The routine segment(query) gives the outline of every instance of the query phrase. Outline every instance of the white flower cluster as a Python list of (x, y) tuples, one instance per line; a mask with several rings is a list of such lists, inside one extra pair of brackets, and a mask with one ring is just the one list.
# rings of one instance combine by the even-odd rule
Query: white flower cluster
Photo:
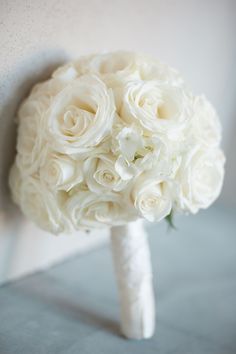
[(144, 56), (126, 52), (117, 52), (84, 57), (57, 69), (48, 81), (37, 84), (23, 103), (18, 113), (18, 131), (17, 154), (10, 176), (10, 185), (15, 202), (20, 206), (23, 212), (41, 227), (53, 233), (67, 232), (82, 228), (120, 225), (138, 218), (144, 218), (150, 221), (160, 221), (174, 211), (195, 213), (201, 208), (207, 208), (218, 196), (222, 186), (224, 171), (224, 155), (219, 147), (221, 136), (221, 128), (216, 112), (204, 96), (194, 96), (187, 88), (182, 78), (175, 70), (160, 62)]

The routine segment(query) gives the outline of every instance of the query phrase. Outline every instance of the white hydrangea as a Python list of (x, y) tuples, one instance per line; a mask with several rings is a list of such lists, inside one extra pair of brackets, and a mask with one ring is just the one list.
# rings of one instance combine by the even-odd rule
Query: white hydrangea
[(202, 208), (206, 208), (215, 201), (219, 194), (223, 183), (225, 158), (220, 148), (221, 128), (218, 117), (214, 109), (204, 96), (194, 96), (186, 87), (184, 81), (177, 71), (162, 63), (146, 56), (122, 51), (84, 57), (59, 68), (52, 74), (52, 78), (35, 86), (28, 97), (22, 104), (18, 113), (18, 128), (17, 156), (10, 175), (10, 186), (14, 200), (21, 208), (24, 214), (41, 227), (53, 233), (68, 232), (81, 228), (85, 228), (120, 225), (139, 218), (144, 218), (150, 221), (160, 221), (174, 211), (195, 213)]

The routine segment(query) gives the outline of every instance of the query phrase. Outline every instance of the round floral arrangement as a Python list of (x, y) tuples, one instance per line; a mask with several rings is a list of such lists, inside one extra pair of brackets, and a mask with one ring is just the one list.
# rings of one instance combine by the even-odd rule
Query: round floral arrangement
[(196, 213), (199, 209), (208, 207), (219, 195), (223, 180), (225, 158), (219, 146), (221, 138), (221, 129), (218, 117), (214, 109), (204, 96), (195, 96), (187, 87), (179, 73), (165, 64), (145, 56), (127, 52), (115, 52), (84, 57), (57, 69), (49, 80), (36, 85), (21, 106), (18, 113), (18, 129), (17, 156), (10, 175), (10, 185), (14, 200), (20, 206), (23, 213), (42, 228), (54, 233), (69, 232), (82, 228), (122, 225), (139, 218), (144, 218), (150, 221), (159, 221), (175, 212)]

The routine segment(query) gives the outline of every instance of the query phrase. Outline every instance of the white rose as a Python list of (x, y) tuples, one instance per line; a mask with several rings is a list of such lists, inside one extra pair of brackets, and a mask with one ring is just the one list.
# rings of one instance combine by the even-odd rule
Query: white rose
[(137, 65), (139, 70), (140, 78), (141, 79), (145, 81), (149, 81), (156, 80), (161, 82), (162, 83), (170, 83), (175, 86), (184, 87), (185, 85), (184, 81), (179, 72), (168, 65), (157, 60), (153, 60), (153, 59), (147, 56), (143, 55), (137, 55), (136, 60)]
[(120, 191), (125, 188), (127, 182), (123, 181), (115, 169), (115, 158), (110, 154), (98, 154), (98, 155), (87, 159), (84, 163), (83, 169), (84, 171), (85, 180), (90, 190), (96, 193), (105, 193), (111, 191)]
[(72, 226), (69, 221), (66, 217), (63, 208), (64, 204), (66, 200), (66, 194), (63, 192), (53, 193), (41, 183), (39, 179), (32, 177), (28, 177), (27, 179), (23, 180), (21, 185), (20, 192), (20, 205), (21, 209), (26, 216), (34, 222), (40, 227), (55, 234), (63, 232), (69, 232), (72, 230)]
[(111, 129), (113, 122), (115, 110), (114, 102), (112, 92), (106, 88), (105, 84), (101, 80), (94, 76), (83, 76), (72, 82), (53, 99), (50, 108), (45, 116), (44, 125), (45, 134), (49, 133), (49, 140), (54, 148), (58, 151), (64, 153), (82, 153), (97, 145), (107, 136)]
[(225, 159), (221, 150), (217, 148), (210, 149), (196, 146), (184, 157), (176, 177), (176, 180), (179, 185), (177, 192), (177, 208), (187, 212), (196, 213), (201, 208), (207, 208), (216, 200), (220, 193), (222, 187), (224, 174), (224, 165)]
[[(49, 106), (51, 103), (52, 98), (54, 97), (61, 91), (65, 88), (67, 84), (67, 80), (62, 79), (58, 77), (54, 77), (44, 82), (36, 84), (31, 91), (30, 95), (25, 102), (27, 104), (31, 102), (29, 101), (35, 101), (36, 106), (42, 104), (42, 108), (41, 113), (45, 113), (45, 111)], [(21, 112), (24, 117), (25, 113), (23, 111), (22, 113), (23, 107), (21, 107)]]
[(192, 126), (193, 134), (199, 141), (207, 146), (214, 147), (218, 146), (221, 140), (221, 128), (219, 119), (215, 110), (208, 100), (203, 96), (197, 96), (194, 100), (194, 115), (192, 121), (191, 120)]
[(23, 175), (35, 173), (43, 162), (47, 149), (45, 149), (47, 143), (44, 135), (44, 128), (42, 124), (43, 119), (47, 111), (54, 96), (67, 85), (60, 80), (56, 79), (51, 79), (36, 85), (32, 90), (29, 97), (22, 103), (17, 116), (19, 124), (18, 128), (17, 147), (17, 163)]
[(88, 57), (88, 60), (84, 60), (82, 64), (83, 69), (85, 73), (94, 74), (101, 77), (109, 86), (115, 86), (115, 84), (120, 84), (122, 79), (126, 81), (131, 78), (139, 78), (138, 69), (136, 61), (137, 56), (135, 53), (123, 51), (115, 51), (117, 52), (99, 54)]
[(192, 106), (191, 95), (181, 88), (175, 87), (155, 81), (144, 82), (140, 81), (131, 81), (125, 86), (123, 99), (120, 111), (120, 115), (123, 120), (128, 123), (131, 123), (135, 122), (141, 125), (147, 134), (166, 134), (170, 137), (178, 137), (180, 132), (186, 125), (192, 114)]
[(66, 206), (68, 215), (74, 225), (76, 229), (83, 227), (83, 228), (100, 227), (117, 225), (121, 225), (126, 223), (129, 219), (133, 221), (133, 215), (131, 210), (128, 210), (124, 201), (120, 195), (116, 193), (108, 193), (96, 194), (89, 191), (79, 191), (69, 199)]
[(63, 190), (68, 191), (73, 188), (77, 184), (82, 182), (83, 180), (82, 161), (77, 161), (69, 156), (60, 154), (51, 151), (47, 154), (45, 164), (40, 167), (40, 176), (41, 180), (45, 182), (45, 184), (49, 185), (52, 190)]
[(18, 166), (21, 171), (22, 175), (26, 175), (36, 173), (40, 165), (45, 158), (46, 154), (46, 142), (43, 137), (43, 132), (40, 127), (40, 116), (35, 113), (30, 116), (26, 116), (20, 120), (20, 123), (18, 127), (17, 148), (17, 154), (16, 161)]
[(149, 175), (144, 174), (138, 177), (131, 192), (131, 198), (140, 216), (152, 222), (156, 221), (157, 222), (161, 220), (170, 214), (172, 206), (172, 202), (169, 190), (168, 182), (164, 180), (160, 179), (154, 175), (149, 174)]

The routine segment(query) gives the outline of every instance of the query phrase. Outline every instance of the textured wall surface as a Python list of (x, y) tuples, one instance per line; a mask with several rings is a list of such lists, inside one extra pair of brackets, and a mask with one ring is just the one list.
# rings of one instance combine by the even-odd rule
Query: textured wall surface
[(88, 244), (86, 236), (55, 239), (40, 231), (23, 219), (12, 205), (7, 187), (7, 176), (14, 157), (16, 131), (14, 123), (14, 115), (20, 102), (35, 82), (47, 78), (54, 67), (70, 58), (98, 51), (124, 49), (146, 52), (167, 62), (180, 70), (196, 93), (204, 92), (217, 108), (222, 119), (224, 127), (224, 145), (229, 158), (229, 167), (222, 201), (229, 203), (236, 200), (235, 189), (232, 188), (235, 178), (235, 140), (234, 136), (235, 128), (235, 62), (236, 44), (234, 37), (236, 31), (235, 18), (235, 0), (183, 0), (177, 1), (165, 0), (122, 0), (118, 1), (104, 0), (29, 0), (0, 0), (0, 7), (0, 140), (0, 264), (2, 280), (36, 268), (76, 250), (89, 247), (90, 243), (97, 242), (101, 236), (92, 237)]

